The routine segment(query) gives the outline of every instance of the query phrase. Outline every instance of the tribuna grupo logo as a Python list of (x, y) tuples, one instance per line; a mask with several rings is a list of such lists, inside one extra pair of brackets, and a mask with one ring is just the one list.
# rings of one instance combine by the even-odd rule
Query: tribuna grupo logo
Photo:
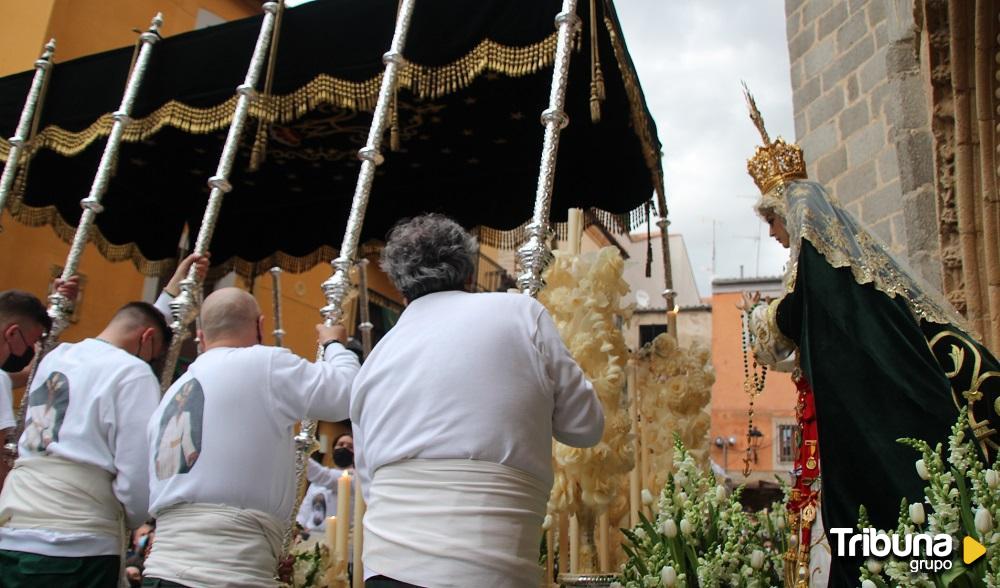
[[(890, 534), (870, 528), (862, 529), (860, 533), (855, 533), (849, 528), (833, 528), (829, 531), (836, 539), (835, 549), (838, 556), (861, 556), (867, 558), (885, 558), (891, 556), (899, 560), (909, 560), (910, 572), (936, 572), (953, 569), (952, 555), (957, 547), (957, 541), (947, 534), (939, 534), (933, 535), (924, 533), (900, 534)], [(971, 537), (966, 537), (963, 546), (963, 558), (967, 564), (977, 559), (985, 552), (985, 548)]]

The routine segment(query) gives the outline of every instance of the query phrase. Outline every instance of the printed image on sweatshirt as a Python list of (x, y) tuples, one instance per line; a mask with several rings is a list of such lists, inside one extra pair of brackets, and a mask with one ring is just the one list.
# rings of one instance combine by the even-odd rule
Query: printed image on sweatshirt
[(42, 384), (30, 393), (25, 426), (26, 444), (31, 451), (44, 452), (50, 443), (58, 441), (59, 431), (62, 425), (69, 402), (69, 382), (66, 376), (59, 372), (53, 372)]
[(201, 451), (204, 404), (204, 393), (198, 380), (192, 378), (183, 384), (170, 401), (161, 417), (155, 455), (156, 476), (161, 481), (178, 474), (185, 474), (193, 468)]

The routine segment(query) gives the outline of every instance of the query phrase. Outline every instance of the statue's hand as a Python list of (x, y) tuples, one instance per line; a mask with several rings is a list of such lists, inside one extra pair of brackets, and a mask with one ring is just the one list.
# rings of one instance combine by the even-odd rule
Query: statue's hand
[(749, 313), (761, 300), (760, 292), (742, 292), (740, 303), (737, 303), (736, 307), (744, 312)]

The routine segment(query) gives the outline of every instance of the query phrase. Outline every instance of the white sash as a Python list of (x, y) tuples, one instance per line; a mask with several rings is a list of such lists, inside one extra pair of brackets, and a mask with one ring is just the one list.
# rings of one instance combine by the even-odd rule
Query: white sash
[(21, 529), (40, 529), (71, 533), (78, 532), (106, 535), (115, 538), (118, 544), (124, 546), (125, 536), (123, 508), (112, 490), (113, 474), (94, 465), (77, 463), (57, 456), (48, 455), (18, 459), (8, 477), (0, 494), (0, 526)]
[(378, 469), (374, 474), (364, 524), (364, 563), (367, 571), (428, 588), (466, 587), (473, 586), (487, 588), (537, 586), (542, 578), (538, 562), (542, 523), (550, 488), (526, 472), (492, 462), (459, 459), (439, 460), (405, 460)]
[(278, 586), (275, 580), (278, 560), (281, 551), (284, 526), (276, 517), (262, 511), (212, 504), (178, 504), (158, 512), (156, 535), (150, 555), (145, 562), (145, 576), (179, 583), (194, 588)]

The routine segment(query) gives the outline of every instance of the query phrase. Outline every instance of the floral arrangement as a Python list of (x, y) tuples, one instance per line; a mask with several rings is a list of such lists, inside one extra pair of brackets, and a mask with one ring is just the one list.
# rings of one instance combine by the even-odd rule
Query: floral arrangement
[(281, 585), (285, 588), (323, 588), (327, 587), (326, 574), (329, 565), (331, 564), (329, 550), (323, 541), (321, 533), (314, 533), (309, 539), (297, 542), (292, 548), (290, 554), (292, 558), (292, 572), (290, 581)]
[[(606, 247), (596, 252), (570, 256), (559, 251), (545, 274), (546, 286), (538, 297), (552, 315), (563, 341), (592, 384), (603, 407), (606, 423), (603, 439), (595, 447), (584, 449), (555, 444), (554, 455), (556, 465), (555, 478), (548, 511), (577, 514), (581, 519), (581, 528), (592, 529), (595, 516), (607, 510), (614, 524), (626, 515), (628, 508), (626, 494), (621, 487), (626, 474), (634, 467), (634, 459), (628, 414), (622, 407), (622, 393), (625, 386), (625, 364), (629, 355), (618, 321), (629, 316), (632, 309), (622, 306), (621, 299), (629, 290), (622, 276), (625, 262), (616, 248)], [(589, 561), (590, 547), (583, 546), (582, 561)]]
[(673, 469), (674, 436), (679, 435), (687, 450), (702, 467), (707, 467), (709, 454), (708, 435), (711, 422), (707, 407), (715, 377), (708, 349), (701, 346), (681, 348), (673, 336), (663, 333), (636, 353), (637, 386), (643, 422), (651, 424), (642, 428), (641, 446), (645, 454), (648, 477), (644, 487), (651, 492), (656, 492), (666, 484), (667, 476)]
[[(914, 463), (919, 477), (926, 482), (925, 502), (909, 504), (903, 499), (896, 534), (921, 533), (950, 535), (956, 547), (966, 535), (975, 539), (987, 548), (984, 556), (967, 567), (959, 557), (952, 562), (951, 568), (932, 572), (911, 569), (911, 562), (892, 558), (885, 560), (869, 559), (860, 571), (863, 588), (886, 588), (891, 585), (909, 587), (980, 586), (1000, 588), (1000, 533), (994, 523), (1000, 515), (1000, 460), (995, 461), (992, 468), (987, 468), (979, 450), (967, 436), (967, 415), (963, 412), (952, 429), (948, 441), (948, 457), (944, 459), (942, 443), (932, 449), (926, 441), (906, 438), (899, 441), (920, 453), (921, 458)], [(862, 509), (858, 528), (871, 527)], [(956, 549), (952, 552), (956, 557), (960, 550)]]
[(745, 513), (739, 501), (740, 490), (728, 494), (711, 473), (707, 472), (677, 437), (674, 447), (676, 472), (668, 475), (658, 502), (658, 513), (652, 521), (643, 516), (640, 525), (626, 533), (627, 541), (623, 546), (628, 558), (622, 569), (622, 578), (613, 588), (644, 588), (656, 586), (698, 586), (705, 588), (736, 586), (755, 588), (782, 585), (783, 555), (787, 549), (784, 503), (775, 503), (773, 512)]

